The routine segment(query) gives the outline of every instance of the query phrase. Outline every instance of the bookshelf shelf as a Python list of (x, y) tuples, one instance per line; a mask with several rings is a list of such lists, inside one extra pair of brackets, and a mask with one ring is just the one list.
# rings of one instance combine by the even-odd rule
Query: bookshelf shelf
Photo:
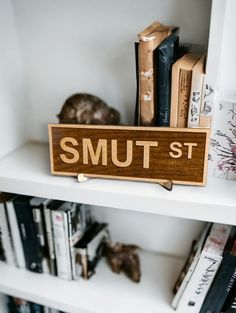
[(151, 183), (132, 182), (111, 180), (92, 179), (84, 183), (79, 184), (75, 178), (54, 176), (50, 175), (48, 145), (39, 143), (28, 143), (23, 146), (0, 161), (0, 191), (17, 193), (56, 199), (72, 201), (101, 206), (117, 208), (123, 210), (129, 210), (147, 213), (159, 214), (190, 219), (232, 224), (236, 224), (236, 212), (235, 208), (236, 198), (234, 181), (228, 181), (210, 178), (206, 187), (186, 186), (175, 186), (171, 192), (167, 191), (159, 185)]
[(140, 253), (142, 273), (142, 278), (140, 283), (136, 284), (127, 279), (124, 275), (117, 275), (112, 273), (104, 261), (101, 261), (98, 266), (96, 275), (92, 277), (89, 281), (82, 280), (78, 282), (66, 281), (44, 274), (37, 274), (10, 266), (0, 261), (0, 291), (15, 296), (24, 298), (71, 313), (108, 313), (112, 312), (117, 313), (121, 312), (126, 313), (143, 313), (148, 309), (148, 313), (170, 313), (174, 312), (170, 306), (172, 296), (171, 289), (183, 263), (182, 258), (177, 258), (144, 252)]

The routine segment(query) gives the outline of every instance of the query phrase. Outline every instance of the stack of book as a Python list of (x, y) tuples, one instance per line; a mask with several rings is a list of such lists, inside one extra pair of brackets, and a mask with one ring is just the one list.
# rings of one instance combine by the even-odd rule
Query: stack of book
[(36, 303), (31, 302), (24, 299), (8, 296), (7, 307), (8, 305), (8, 313), (64, 313), (64, 312), (56, 310), (56, 309), (49, 308)]
[[(37, 273), (48, 273), (66, 280), (78, 280), (81, 276), (87, 279), (95, 272), (95, 268), (97, 263), (100, 258), (103, 245), (108, 236), (108, 232), (107, 225), (95, 222), (91, 215), (90, 210), (85, 206), (77, 203), (64, 201), (46, 199), (42, 198), (2, 193), (0, 197), (0, 259), (5, 260), (8, 264), (27, 269)], [(78, 257), (83, 254), (82, 263), (80, 257)]]
[(205, 86), (205, 72), (206, 54), (186, 53), (187, 50), (179, 46), (179, 42), (178, 27), (166, 26), (158, 22), (155, 22), (138, 34), (139, 41), (135, 45), (136, 69), (137, 87), (135, 125), (140, 126), (189, 127), (210, 127), (211, 120), (209, 114), (205, 114), (205, 92), (207, 92)]
[(190, 253), (173, 289), (175, 295), (172, 302), (172, 306), (178, 313), (229, 313), (236, 312), (235, 300), (236, 280), (236, 227), (216, 223), (212, 224), (208, 223), (198, 239), (193, 242)]

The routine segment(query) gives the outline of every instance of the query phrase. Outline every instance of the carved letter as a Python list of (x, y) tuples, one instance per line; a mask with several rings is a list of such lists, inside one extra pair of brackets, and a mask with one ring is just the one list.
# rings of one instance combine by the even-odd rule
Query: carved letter
[(72, 154), (73, 156), (72, 158), (68, 158), (65, 154), (60, 154), (60, 157), (63, 162), (70, 164), (78, 162), (79, 158), (79, 152), (74, 148), (67, 146), (66, 143), (68, 142), (75, 146), (78, 146), (78, 144), (77, 140), (71, 137), (65, 137), (61, 139), (60, 144), (61, 149)]
[(88, 155), (90, 155), (91, 161), (93, 165), (98, 165), (99, 160), (101, 153), (102, 155), (102, 165), (107, 165), (107, 140), (105, 139), (99, 139), (98, 142), (96, 150), (96, 152), (95, 153), (92, 144), (91, 139), (84, 138), (82, 141), (83, 145), (83, 164), (88, 164)]
[(175, 158), (180, 158), (182, 155), (182, 150), (178, 148), (181, 148), (182, 146), (183, 145), (179, 142), (172, 142), (170, 145), (170, 149), (178, 154), (174, 154), (173, 152), (169, 152), (170, 157)]
[(158, 146), (158, 142), (152, 141), (136, 141), (136, 146), (143, 146), (143, 168), (149, 168), (150, 158), (150, 147), (156, 147)]
[(192, 148), (197, 146), (197, 143), (183, 143), (185, 144), (183, 145), (188, 147), (188, 154), (187, 158), (190, 159), (192, 158)]
[(119, 167), (128, 167), (132, 162), (133, 144), (132, 140), (127, 140), (126, 158), (126, 161), (120, 162), (117, 158), (117, 140), (111, 140), (111, 150), (112, 160), (113, 164)]

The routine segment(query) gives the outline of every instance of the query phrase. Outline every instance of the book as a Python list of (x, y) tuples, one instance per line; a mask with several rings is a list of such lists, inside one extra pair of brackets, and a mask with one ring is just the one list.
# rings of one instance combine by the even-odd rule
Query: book
[(198, 313), (200, 310), (207, 293), (213, 281), (222, 260), (222, 255), (231, 230), (231, 226), (227, 225), (214, 223), (212, 227), (209, 235), (207, 238), (200, 256), (196, 266), (194, 270), (190, 280), (185, 289), (179, 301), (176, 311), (180, 313)]
[(30, 204), (32, 208), (33, 215), (33, 219), (35, 224), (35, 227), (37, 232), (37, 236), (41, 251), (42, 259), (42, 264), (43, 272), (45, 273), (49, 273), (50, 271), (49, 256), (49, 249), (46, 230), (46, 225), (44, 212), (47, 207), (47, 206), (51, 200), (45, 198), (35, 197), (30, 200)]
[(231, 290), (222, 310), (223, 313), (235, 313), (236, 311), (236, 284), (234, 281), (234, 284)]
[(30, 302), (29, 301), (30, 309), (31, 313), (44, 313), (44, 307), (41, 305), (36, 303)]
[(13, 201), (14, 208), (17, 220), (20, 233), (20, 236), (23, 248), (26, 266), (27, 269), (34, 272), (41, 273), (43, 272), (43, 264), (42, 266), (43, 257), (39, 241), (37, 237), (37, 231), (35, 223), (34, 223), (32, 207), (30, 203), (32, 197), (19, 195), (14, 198)]
[(139, 40), (138, 53), (139, 82), (139, 94), (140, 116), (140, 126), (150, 126), (155, 125), (155, 117), (156, 113), (154, 99), (154, 82), (153, 78), (154, 68), (154, 61), (153, 52), (159, 45), (162, 41), (170, 35), (175, 28), (174, 27), (166, 26), (158, 22), (154, 22), (140, 33), (138, 35)]
[(154, 51), (154, 101), (157, 112), (155, 126), (163, 126), (167, 127), (170, 126), (170, 113), (171, 91), (171, 86), (172, 66), (174, 62), (178, 59), (179, 55), (179, 38), (175, 33), (171, 33)]
[(16, 266), (16, 257), (12, 239), (12, 237), (9, 225), (5, 202), (9, 200), (13, 197), (13, 195), (5, 193), (1, 193), (3, 194), (0, 194), (0, 224), (1, 240), (5, 258), (7, 263), (10, 265), (12, 265)]
[(191, 87), (192, 73), (192, 69), (199, 59), (199, 56), (193, 54), (187, 53), (175, 62), (172, 68), (172, 73), (171, 96), (171, 108), (170, 123), (170, 127), (178, 127), (183, 128), (187, 127), (187, 124), (189, 105)]
[(82, 236), (86, 230), (86, 228), (90, 222), (90, 216), (88, 208), (86, 209), (79, 204), (71, 202), (61, 202), (59, 206), (51, 211), (52, 219), (54, 240), (55, 246), (55, 252), (57, 268), (57, 275), (61, 278), (67, 280), (71, 280), (75, 274), (74, 251), (74, 246), (79, 240)]
[(212, 223), (207, 223), (202, 231), (199, 236), (197, 240), (193, 240), (191, 247), (190, 252), (182, 269), (173, 288), (174, 297), (172, 301), (171, 306), (175, 309), (177, 308), (178, 304), (183, 293), (191, 278), (198, 261), (207, 237), (212, 226)]
[(8, 312), (11, 313), (32, 313), (30, 307), (30, 303), (26, 300), (16, 297), (14, 297), (8, 296), (8, 302), (7, 304), (8, 308)]
[(54, 210), (58, 208), (62, 203), (62, 201), (58, 200), (51, 200), (47, 205), (44, 210), (44, 214), (46, 231), (47, 241), (48, 245), (49, 261), (50, 274), (54, 275), (55, 277), (57, 274), (56, 259), (55, 250), (55, 245), (53, 231), (52, 219), (51, 214), (51, 210)]
[(16, 257), (16, 263), (19, 268), (26, 268), (26, 264), (24, 252), (23, 248), (23, 244), (21, 239), (20, 230), (18, 224), (17, 218), (13, 202), (13, 199), (10, 199), (5, 202), (8, 217), (10, 230), (12, 238), (13, 245)]
[(84, 279), (88, 279), (95, 273), (95, 269), (98, 262), (102, 255), (103, 247), (103, 243), (107, 240), (109, 236), (107, 226), (107, 224), (103, 223), (102, 224), (95, 222), (84, 235), (82, 239), (75, 245), (75, 257), (76, 271), (75, 280), (79, 280), (80, 277), (83, 277)]
[(194, 66), (192, 70), (191, 90), (190, 93), (189, 109), (188, 114), (188, 122), (187, 126), (190, 128), (199, 127), (200, 123), (200, 117), (201, 105), (204, 100), (204, 87), (205, 71), (206, 55), (204, 54)]
[(236, 279), (236, 250), (235, 227), (233, 227), (231, 233), (232, 233), (228, 240), (223, 256), (223, 259), (213, 282), (209, 290), (201, 308), (200, 313), (220, 313), (226, 300), (228, 295), (231, 290)]

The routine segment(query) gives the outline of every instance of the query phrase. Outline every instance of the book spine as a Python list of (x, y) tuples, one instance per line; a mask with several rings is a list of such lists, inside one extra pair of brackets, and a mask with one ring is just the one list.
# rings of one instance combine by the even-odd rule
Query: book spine
[(0, 230), (2, 242), (2, 245), (4, 252), (5, 257), (8, 264), (16, 266), (16, 259), (13, 245), (12, 240), (11, 233), (9, 227), (7, 216), (4, 203), (0, 203)]
[(220, 313), (222, 308), (231, 289), (235, 281), (236, 277), (236, 270), (235, 266), (236, 262), (236, 256), (229, 254), (224, 255), (223, 260), (212, 285), (201, 308), (200, 313)]
[(50, 262), (50, 273), (55, 276), (57, 275), (56, 262), (55, 250), (54, 243), (53, 228), (51, 214), (51, 210), (47, 208), (45, 208), (44, 212), (46, 228), (46, 232), (48, 245)]
[(21, 238), (19, 229), (16, 215), (13, 203), (12, 201), (7, 201), (6, 204), (7, 215), (8, 215), (10, 229), (12, 237), (13, 245), (16, 257), (16, 263), (19, 268), (26, 268), (25, 256), (24, 255), (23, 246)]
[(222, 260), (222, 256), (217, 255), (204, 251), (203, 251), (198, 262), (194, 272), (180, 300), (177, 308), (177, 312), (182, 313), (198, 313), (200, 310), (207, 293), (213, 281)]
[(201, 73), (195, 72), (193, 72), (191, 86), (190, 98), (188, 116), (188, 127), (191, 128), (199, 127), (200, 121), (200, 116), (201, 104), (204, 98), (203, 92), (203, 88), (205, 75)]
[(178, 110), (177, 123), (177, 127), (182, 128), (183, 128), (187, 127), (188, 111), (189, 107), (190, 93), (191, 89), (192, 71), (188, 70), (181, 69), (180, 72), (179, 86), (178, 103)]
[(203, 100), (201, 104), (200, 117), (199, 123), (199, 127), (206, 128), (210, 128), (211, 126), (212, 117), (213, 105), (213, 97), (214, 91), (212, 87), (207, 81), (207, 77), (205, 77), (203, 91), (203, 96), (204, 96)]
[(168, 60), (165, 51), (159, 50), (154, 50), (155, 64), (155, 75), (154, 79), (155, 83), (155, 105), (157, 109), (156, 125), (159, 126), (170, 127), (170, 99), (171, 69), (171, 65)]
[(43, 209), (41, 208), (32, 208), (33, 215), (33, 219), (35, 224), (36, 231), (37, 231), (36, 235), (41, 249), (42, 259), (42, 265), (43, 273), (48, 273), (50, 272), (47, 258), (47, 251), (45, 233), (44, 229), (43, 212), (42, 213)]
[(34, 225), (32, 209), (29, 203), (29, 199), (24, 199), (24, 200), (20, 198), (19, 200), (13, 200), (14, 206), (15, 211), (20, 232), (21, 239), (23, 246), (24, 253), (26, 264), (27, 269), (34, 272), (41, 273), (43, 272), (42, 265), (42, 255), (41, 251), (36, 232), (35, 223)]
[(67, 219), (66, 214), (60, 211), (52, 211), (52, 218), (53, 228), (55, 247), (55, 251), (57, 267), (57, 273), (60, 278), (67, 280), (71, 280), (72, 278), (71, 267), (69, 246), (68, 231)]

